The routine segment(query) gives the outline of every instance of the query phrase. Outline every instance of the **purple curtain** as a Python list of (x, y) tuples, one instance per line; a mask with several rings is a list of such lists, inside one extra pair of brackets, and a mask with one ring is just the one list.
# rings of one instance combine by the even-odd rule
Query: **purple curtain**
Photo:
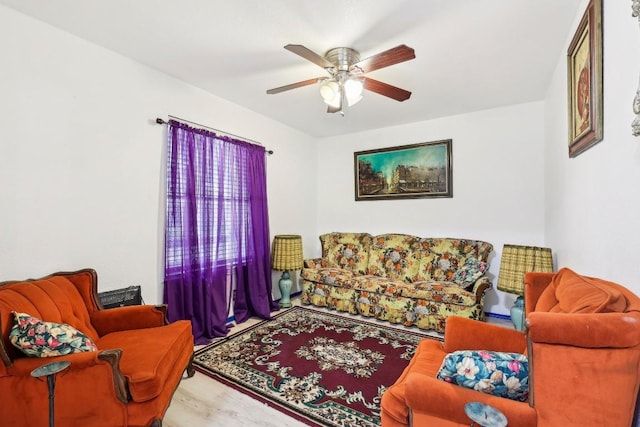
[(171, 120), (168, 127), (167, 172), (167, 207), (166, 216), (164, 301), (168, 306), (168, 320), (191, 319), (196, 344), (206, 343), (212, 338), (226, 335), (228, 331), (226, 323), (230, 310), (233, 283), (237, 289), (233, 314), (239, 323), (253, 316), (270, 319), (270, 312), (279, 308), (272, 298), (272, 291), (266, 184), (265, 151), (264, 147), (227, 137)]

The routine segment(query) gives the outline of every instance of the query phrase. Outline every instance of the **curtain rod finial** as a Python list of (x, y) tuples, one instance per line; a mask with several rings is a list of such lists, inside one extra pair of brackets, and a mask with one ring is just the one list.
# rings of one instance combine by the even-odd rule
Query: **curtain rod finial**
[(155, 122), (158, 124), (166, 124), (167, 122), (161, 118), (156, 118)]

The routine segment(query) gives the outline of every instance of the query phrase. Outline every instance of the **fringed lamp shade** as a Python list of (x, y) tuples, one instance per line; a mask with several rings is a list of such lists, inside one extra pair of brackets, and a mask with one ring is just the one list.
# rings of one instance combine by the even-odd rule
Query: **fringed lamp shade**
[(523, 299), (524, 289), (524, 277), (527, 272), (553, 272), (552, 252), (550, 248), (505, 244), (503, 249), (497, 287), (499, 290), (518, 295), (515, 302), (510, 311), (511, 319), (514, 324), (516, 330), (522, 331), (524, 328), (524, 303)]
[(278, 283), (281, 294), (281, 298), (279, 303), (280, 307), (285, 308), (291, 307), (290, 294), (292, 288), (293, 282), (290, 277), (288, 271), (302, 269), (303, 265), (303, 261), (302, 240), (300, 235), (276, 235), (274, 238), (272, 254), (272, 267), (274, 270), (283, 271), (281, 278)]
[(497, 286), (499, 290), (522, 296), (524, 292), (524, 275), (528, 272), (553, 272), (552, 252), (550, 248), (505, 244), (503, 248), (500, 268)]
[(303, 269), (303, 262), (302, 239), (300, 235), (276, 235), (274, 238), (272, 254), (272, 269), (279, 271), (286, 271)]

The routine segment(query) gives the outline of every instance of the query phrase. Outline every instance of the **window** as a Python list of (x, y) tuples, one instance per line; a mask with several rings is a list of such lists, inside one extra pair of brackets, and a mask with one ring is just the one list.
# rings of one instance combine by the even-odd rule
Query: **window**
[[(246, 240), (245, 232), (251, 227), (250, 218), (250, 196), (243, 179), (243, 171), (248, 168), (246, 156), (236, 155), (241, 146), (235, 150), (223, 149), (221, 138), (206, 134), (193, 134), (193, 140), (185, 144), (173, 144), (169, 158), (173, 163), (173, 173), (168, 173), (167, 179), (175, 182), (169, 182), (167, 188), (166, 269), (177, 273), (184, 269), (185, 249), (191, 248), (192, 269), (217, 264), (233, 265), (246, 260), (246, 248), (238, 243)], [(185, 231), (191, 234), (190, 245), (174, 244), (184, 238)], [(246, 220), (242, 227), (236, 227), (238, 215)], [(197, 254), (197, 264), (193, 265), (193, 253)], [(178, 133), (178, 139), (189, 136)]]

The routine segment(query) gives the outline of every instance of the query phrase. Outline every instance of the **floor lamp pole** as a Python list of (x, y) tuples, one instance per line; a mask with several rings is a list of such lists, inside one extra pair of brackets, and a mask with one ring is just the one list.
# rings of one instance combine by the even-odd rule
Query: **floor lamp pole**
[(66, 361), (61, 361), (59, 362), (53, 362), (39, 367), (33, 370), (30, 374), (35, 378), (40, 378), (46, 376), (48, 389), (49, 411), (49, 427), (54, 427), (55, 418), (54, 411), (55, 378), (57, 374), (70, 366), (70, 362)]

